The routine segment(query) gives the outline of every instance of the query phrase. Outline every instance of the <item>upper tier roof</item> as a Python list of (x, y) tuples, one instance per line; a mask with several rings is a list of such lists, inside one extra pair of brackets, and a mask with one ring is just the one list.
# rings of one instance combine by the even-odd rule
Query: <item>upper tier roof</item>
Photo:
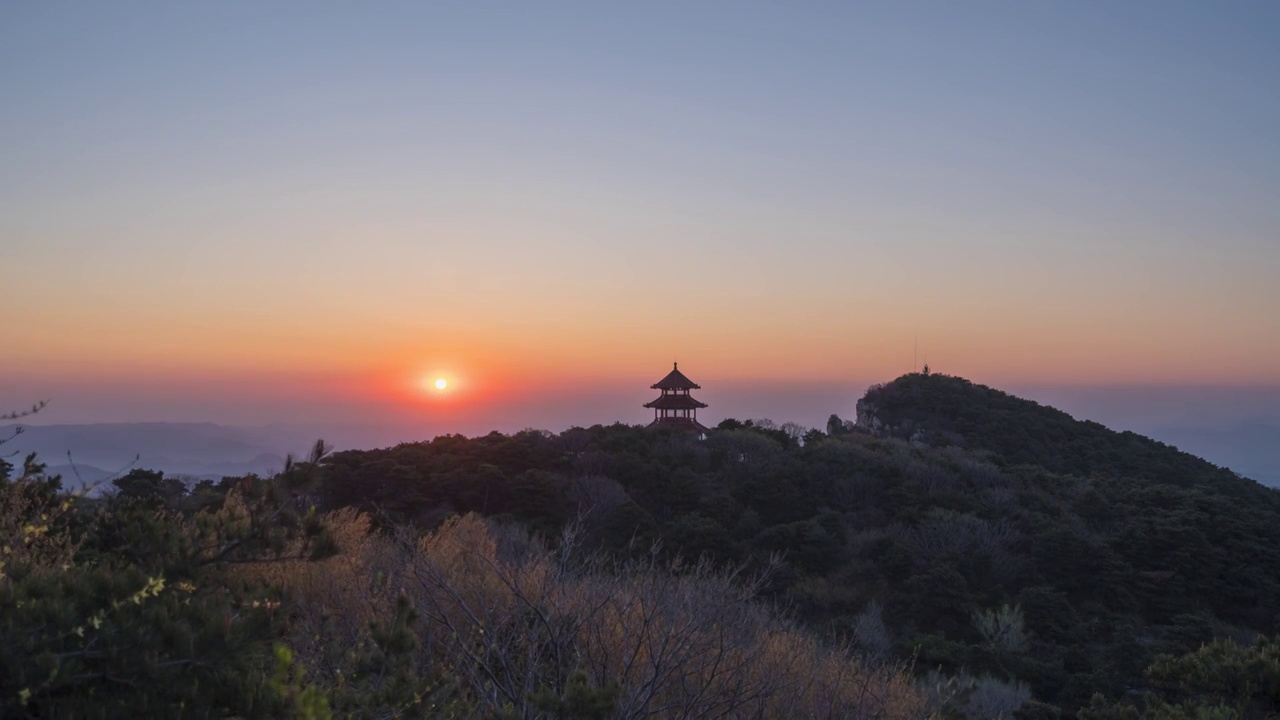
[(678, 369), (678, 363), (673, 363), (673, 370), (659, 382), (650, 387), (654, 389), (669, 390), (677, 390), (700, 389), (700, 386), (694, 383), (681, 373)]

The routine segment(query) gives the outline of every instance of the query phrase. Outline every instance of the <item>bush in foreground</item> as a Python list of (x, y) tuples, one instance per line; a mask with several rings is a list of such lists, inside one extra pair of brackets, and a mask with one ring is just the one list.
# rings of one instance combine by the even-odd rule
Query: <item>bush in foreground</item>
[[(284, 589), (298, 611), (289, 641), (322, 686), (360, 688), (336, 705), (351, 707), (407, 677), (419, 680), (416, 695), (425, 705), (469, 707), (480, 716), (605, 718), (676, 717), (787, 717), (920, 718), (924, 701), (901, 668), (867, 665), (846, 646), (822, 643), (752, 599), (759, 585), (740, 575), (701, 564), (658, 561), (656, 555), (618, 565), (581, 550), (569, 530), (554, 551), (517, 528), (493, 524), (473, 515), (456, 517), (420, 539), (371, 533), (367, 517), (348, 511), (329, 517), (328, 524), (346, 548), (341, 555), (318, 563), (294, 563), (252, 569), (252, 576)], [(370, 666), (368, 648), (386, 648), (394, 642), (385, 629), (395, 627), (406, 631), (400, 646), (410, 659), (406, 673)]]

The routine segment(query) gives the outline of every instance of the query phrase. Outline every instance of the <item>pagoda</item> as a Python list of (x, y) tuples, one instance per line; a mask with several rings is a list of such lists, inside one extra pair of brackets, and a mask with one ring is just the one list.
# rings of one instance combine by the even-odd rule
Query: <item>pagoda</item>
[(655, 410), (654, 420), (648, 427), (667, 427), (683, 429), (705, 433), (709, 430), (697, 421), (696, 414), (697, 409), (709, 406), (693, 398), (690, 394), (691, 389), (702, 389), (678, 370), (678, 364), (673, 362), (673, 370), (659, 382), (654, 384), (650, 388), (661, 390), (661, 396), (643, 406)]

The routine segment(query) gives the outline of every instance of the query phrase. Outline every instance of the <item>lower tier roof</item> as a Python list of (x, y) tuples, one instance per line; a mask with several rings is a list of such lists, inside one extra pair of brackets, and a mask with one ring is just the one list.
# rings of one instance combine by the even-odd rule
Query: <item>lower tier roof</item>
[(645, 408), (668, 409), (695, 409), (708, 407), (708, 405), (699, 401), (688, 395), (680, 394), (665, 394), (648, 403), (644, 404)]
[(650, 423), (647, 428), (669, 428), (704, 433), (711, 432), (708, 428), (695, 420), (691, 418), (661, 418)]

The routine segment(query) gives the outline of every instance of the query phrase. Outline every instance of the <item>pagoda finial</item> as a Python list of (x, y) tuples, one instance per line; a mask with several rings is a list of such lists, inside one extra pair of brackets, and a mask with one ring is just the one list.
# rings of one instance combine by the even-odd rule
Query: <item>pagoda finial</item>
[(673, 370), (678, 370), (678, 362), (673, 361)]

